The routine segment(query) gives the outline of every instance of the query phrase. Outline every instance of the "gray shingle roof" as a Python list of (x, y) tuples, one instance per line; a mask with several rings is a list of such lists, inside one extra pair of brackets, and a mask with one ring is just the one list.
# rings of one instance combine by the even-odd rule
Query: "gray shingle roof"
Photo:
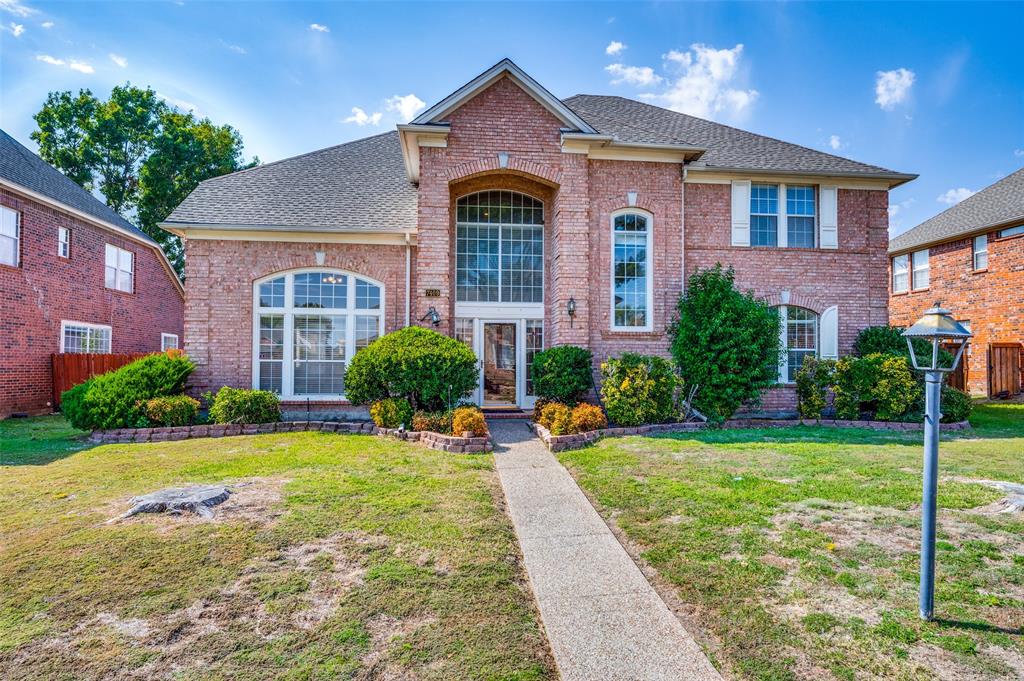
[(929, 244), (944, 241), (1016, 220), (1024, 221), (1024, 167), (906, 232), (890, 240), (889, 251), (894, 252), (912, 249)]
[(162, 224), (172, 228), (175, 224), (228, 225), (286, 229), (381, 231), (407, 230), (416, 228), (417, 192), (407, 177), (397, 132), (389, 132), (207, 180), (201, 183), (171, 214)]
[(0, 129), (0, 177), (25, 188), (59, 202), (93, 217), (131, 232), (148, 243), (155, 244), (154, 240), (122, 217), (111, 208), (18, 142), (4, 131)]
[(884, 177), (904, 181), (916, 177), (848, 159), (652, 105), (616, 96), (590, 95), (576, 95), (563, 101), (601, 133), (611, 135), (621, 142), (675, 144), (701, 147), (707, 150), (700, 159), (708, 168), (737, 169), (794, 173), (857, 175), (868, 177)]

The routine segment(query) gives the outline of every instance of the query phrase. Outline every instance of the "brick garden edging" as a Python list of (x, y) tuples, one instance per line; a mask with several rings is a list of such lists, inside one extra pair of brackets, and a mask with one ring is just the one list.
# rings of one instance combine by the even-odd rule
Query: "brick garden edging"
[(91, 432), (90, 440), (95, 443), (137, 443), (171, 441), (201, 438), (213, 438), (244, 435), (297, 432), (329, 432), (355, 434), (372, 434), (417, 443), (432, 449), (455, 453), (478, 453), (492, 451), (493, 447), (488, 437), (467, 438), (443, 435), (431, 432), (404, 431), (378, 428), (371, 422), (283, 421), (263, 424), (210, 424), (174, 427), (134, 428), (118, 429)]
[[(569, 435), (554, 436), (543, 426), (532, 421), (530, 426), (550, 451), (555, 452), (582, 448), (604, 437), (639, 435), (674, 432), (691, 432), (704, 429), (707, 425), (703, 423), (680, 423), (656, 424), (626, 428), (609, 428)], [(800, 419), (732, 419), (724, 423), (722, 427), (729, 429), (754, 428), (786, 428), (800, 425), (845, 428), (863, 428), (882, 431), (918, 431), (923, 429), (923, 423), (823, 419), (819, 421)], [(971, 429), (968, 421), (939, 424), (942, 431), (961, 431)]]

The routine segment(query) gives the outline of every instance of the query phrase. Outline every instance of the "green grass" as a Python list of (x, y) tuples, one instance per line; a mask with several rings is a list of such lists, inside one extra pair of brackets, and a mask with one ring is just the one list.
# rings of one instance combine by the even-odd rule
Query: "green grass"
[[(129, 676), (186, 679), (320, 679), (413, 676), (418, 678), (544, 679), (556, 676), (521, 567), (511, 525), (496, 504), (498, 492), (491, 456), (450, 454), (368, 436), (300, 433), (87, 448), (59, 418), (0, 421), (4, 466), (0, 466), (0, 678), (93, 679)], [(129, 497), (175, 484), (245, 481), (212, 521), (145, 515), (114, 523), (106, 522), (127, 509)]]
[(984, 404), (975, 409), (973, 432), (942, 437), (940, 465), (937, 623), (923, 623), (917, 619), (921, 434), (810, 427), (711, 431), (695, 434), (607, 439), (592, 447), (559, 455), (583, 487), (693, 610), (718, 664), (733, 676), (756, 679), (835, 678), (1007, 678), (1024, 660), (1024, 518), (973, 511), (1001, 498), (1000, 493), (970, 480), (993, 479), (1024, 482), (1024, 404)]

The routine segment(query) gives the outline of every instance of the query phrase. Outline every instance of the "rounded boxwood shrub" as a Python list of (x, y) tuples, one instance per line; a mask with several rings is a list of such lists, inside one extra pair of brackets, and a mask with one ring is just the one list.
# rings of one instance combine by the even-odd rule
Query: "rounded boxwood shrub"
[(846, 356), (837, 362), (835, 371), (834, 402), (837, 419), (859, 419), (863, 413), (873, 419), (887, 421), (900, 420), (913, 406), (921, 394), (921, 389), (904, 357), (881, 353), (876, 353), (861, 357)]
[(606, 416), (600, 407), (586, 403), (581, 403), (572, 410), (570, 417), (570, 427), (572, 433), (582, 433), (606, 428), (608, 424)]
[[(280, 408), (278, 396), (270, 391), (231, 388), (226, 386), (220, 389), (212, 398), (212, 402), (209, 412), (209, 418), (213, 423), (222, 424), (230, 423), (251, 424), (276, 422), (280, 420)], [(206, 398), (210, 399), (211, 394), (207, 393)]]
[(195, 366), (181, 351), (170, 351), (143, 357), (116, 370), (94, 377), (62, 394), (62, 410), (68, 420), (74, 427), (85, 430), (143, 427), (150, 425), (145, 409), (145, 403), (152, 398), (181, 394), (184, 390), (188, 378)]
[(427, 431), (451, 436), (452, 432), (453, 410), (430, 412), (421, 410), (414, 413), (412, 420), (412, 429), (415, 431)]
[(941, 405), (942, 417), (941, 421), (944, 423), (953, 423), (967, 421), (973, 409), (973, 402), (971, 396), (967, 393), (951, 386), (943, 384), (941, 395)]
[(474, 353), (467, 345), (455, 339), (421, 327), (407, 327), (380, 338), (354, 355), (345, 376), (345, 395), (353, 404), (368, 404), (391, 397), (401, 397), (408, 400), (414, 410), (440, 411), (452, 406), (476, 388), (479, 374)]
[(453, 435), (461, 437), (464, 433), (469, 432), (475, 437), (486, 437), (489, 433), (484, 416), (481, 410), (477, 407), (465, 406), (454, 410), (452, 418), (452, 431)]
[(627, 427), (672, 421), (677, 415), (675, 400), (676, 390), (679, 382), (670, 362), (660, 357), (625, 352), (621, 357), (609, 359), (601, 365), (602, 378), (601, 397), (610, 420), (617, 425)]
[(592, 353), (588, 350), (577, 346), (566, 345), (550, 348), (534, 355), (531, 373), (534, 394), (541, 400), (559, 402), (569, 406), (575, 406), (593, 387)]
[[(859, 357), (877, 353), (893, 354), (906, 358), (909, 364), (910, 360), (909, 351), (906, 340), (902, 335), (904, 329), (900, 327), (888, 326), (873, 326), (862, 329), (855, 340), (853, 348), (853, 354)], [(927, 340), (920, 338), (914, 338), (913, 343), (915, 353), (919, 358), (931, 357), (931, 345)], [(939, 360), (941, 366), (951, 366), (954, 356), (946, 350), (939, 348)]]
[(373, 403), (369, 410), (371, 418), (378, 427), (394, 429), (404, 427), (412, 422), (413, 410), (408, 400), (401, 398), (387, 398)]
[(198, 413), (200, 404), (198, 400), (186, 395), (169, 396), (152, 398), (145, 403), (145, 413), (151, 424), (158, 426), (185, 426), (193, 423)]

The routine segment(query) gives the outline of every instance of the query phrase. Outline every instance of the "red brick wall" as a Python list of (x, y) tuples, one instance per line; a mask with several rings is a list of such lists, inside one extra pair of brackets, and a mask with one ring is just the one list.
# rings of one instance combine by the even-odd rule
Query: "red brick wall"
[[(60, 352), (61, 320), (110, 325), (112, 353), (159, 351), (162, 332), (182, 335), (183, 300), (154, 249), (85, 222), (16, 193), (0, 189), (0, 203), (21, 213), (21, 256), (19, 268), (0, 265), (0, 373), (0, 419), (19, 412), (42, 413), (49, 411), (52, 398), (51, 353)], [(132, 295), (104, 288), (105, 247), (108, 243), (135, 253), (135, 286)], [(57, 257), (58, 227), (68, 227), (71, 232), (70, 259)]]
[(253, 283), (264, 276), (291, 269), (317, 267), (315, 252), (324, 252), (324, 268), (338, 269), (367, 276), (383, 283), (385, 333), (404, 327), (405, 301), (405, 247), (352, 244), (269, 242), (186, 239), (185, 351), (197, 362), (197, 368), (190, 381), (190, 389), (197, 393), (226, 386), (247, 388), (252, 386), (253, 303)]
[(893, 325), (908, 326), (918, 319), (936, 301), (940, 301), (959, 320), (969, 320), (974, 337), (967, 351), (968, 389), (974, 394), (986, 395), (988, 391), (987, 351), (990, 343), (1024, 343), (1024, 235), (999, 239), (994, 232), (989, 234), (987, 271), (973, 272), (972, 239), (964, 239), (932, 247), (929, 254), (930, 284), (928, 290), (890, 295), (890, 320)]

